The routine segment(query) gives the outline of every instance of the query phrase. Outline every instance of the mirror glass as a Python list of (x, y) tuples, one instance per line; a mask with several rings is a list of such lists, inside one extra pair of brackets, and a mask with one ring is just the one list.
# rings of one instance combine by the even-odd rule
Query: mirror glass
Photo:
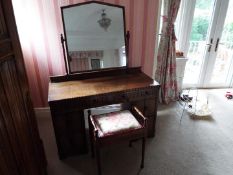
[(65, 34), (66, 42), (67, 56), (69, 68), (71, 73), (90, 70), (95, 70), (107, 68), (121, 67), (126, 66), (126, 57), (125, 34), (124, 11), (123, 7), (114, 6), (110, 5), (95, 3), (87, 3), (83, 4), (79, 4), (72, 6), (62, 7), (63, 22)]

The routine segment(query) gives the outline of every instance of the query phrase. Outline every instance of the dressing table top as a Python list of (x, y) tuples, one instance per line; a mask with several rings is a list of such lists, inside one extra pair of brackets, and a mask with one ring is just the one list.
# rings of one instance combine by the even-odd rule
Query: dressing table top
[(131, 74), (117, 75), (111, 76), (106, 76), (97, 78), (93, 78), (81, 80), (71, 81), (67, 81), (55, 83), (49, 83), (49, 87), (48, 100), (49, 102), (54, 101), (63, 100), (67, 99), (83, 97), (95, 95), (115, 92), (122, 91), (153, 86), (159, 86), (159, 84), (155, 81), (143, 73), (135, 73)]

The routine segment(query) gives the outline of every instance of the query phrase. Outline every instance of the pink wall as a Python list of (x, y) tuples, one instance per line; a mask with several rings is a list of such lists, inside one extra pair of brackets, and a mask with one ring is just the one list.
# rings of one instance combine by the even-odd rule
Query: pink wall
[[(47, 106), (47, 100), (49, 76), (54, 75), (59, 75), (64, 74), (65, 70), (60, 41), (60, 33), (62, 33), (62, 24), (60, 10), (60, 6), (72, 4), (86, 1), (84, 0), (32, 0), (13, 0), (14, 7), (18, 30), (25, 60), (25, 63), (33, 102), (35, 107), (42, 107)], [(155, 42), (158, 7), (159, 0), (106, 0), (103, 2), (107, 2), (117, 4), (124, 5), (126, 10), (126, 24), (127, 30), (129, 30), (131, 35), (130, 42), (129, 63), (131, 67), (142, 66), (142, 70), (147, 74), (151, 76), (153, 71), (154, 57)]]

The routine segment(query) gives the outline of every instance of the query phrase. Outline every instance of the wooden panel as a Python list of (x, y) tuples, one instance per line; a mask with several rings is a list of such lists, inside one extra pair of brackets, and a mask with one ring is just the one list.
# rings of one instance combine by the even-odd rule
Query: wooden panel
[(11, 175), (12, 174), (13, 175), (13, 173), (11, 169), (10, 170), (10, 166), (9, 168), (8, 165), (5, 159), (5, 155), (4, 157), (2, 150), (0, 148), (0, 174), (5, 175)]
[(3, 88), (4, 94), (8, 105), (8, 109), (6, 105), (4, 109), (6, 113), (2, 116), (4, 117), (6, 121), (11, 119), (12, 125), (13, 126), (9, 126), (6, 128), (12, 128), (8, 130), (10, 136), (13, 137), (16, 142), (17, 143), (12, 143), (17, 147), (21, 149), (19, 150), (25, 150), (24, 154), (21, 154), (17, 156), (17, 157), (21, 159), (22, 165), (25, 163), (29, 163), (29, 167), (31, 172), (33, 172), (33, 169), (36, 169), (35, 164), (36, 164), (35, 159), (30, 155), (34, 154), (32, 142), (29, 139), (31, 138), (29, 129), (27, 126), (27, 122), (26, 111), (24, 110), (22, 98), (20, 88), (17, 77), (17, 73), (15, 68), (15, 64), (14, 59), (10, 61), (4, 62), (1, 67), (1, 70), (0, 75), (2, 83), (1, 85), (4, 89)]
[(4, 39), (6, 40), (2, 40), (0, 43), (0, 59), (4, 59), (2, 58), (6, 59), (7, 56), (12, 56), (13, 54), (12, 50), (11, 41), (8, 39)]
[(40, 140), (33, 110), (28, 93), (28, 84), (21, 50), (14, 17), (11, 1), (4, 1), (0, 0), (0, 93), (0, 145), (0, 154), (2, 155), (0, 161), (0, 172), (4, 174), (15, 175), (13, 174), (27, 175), (31, 174), (36, 175), (41, 175), (45, 173), (45, 160), (42, 158), (44, 154)]
[(148, 137), (154, 137), (155, 136), (155, 132), (156, 126), (155, 128), (156, 124), (156, 116), (158, 115), (155, 114), (153, 115), (147, 115), (148, 123), (148, 129), (147, 133)]
[(3, 39), (8, 37), (7, 28), (6, 30), (6, 25), (4, 17), (3, 10), (1, 3), (0, 4), (0, 39)]
[[(56, 140), (58, 147), (58, 151), (60, 159), (62, 159), (72, 155), (79, 154), (87, 153), (87, 147), (86, 134), (84, 116), (83, 111), (74, 111), (65, 114), (57, 115), (52, 115), (53, 122), (56, 139)], [(52, 114), (54, 113), (51, 110)]]
[(145, 102), (145, 109), (144, 113), (147, 117), (147, 115), (151, 115), (155, 114), (156, 110), (156, 98), (149, 98), (151, 99), (147, 99)]
[[(19, 147), (17, 132), (14, 123), (13, 118), (14, 120), (14, 110), (9, 107), (11, 107), (8, 102), (9, 95), (8, 93), (8, 98), (6, 94), (7, 90), (6, 88), (8, 88), (4, 85), (4, 81), (6, 81), (6, 77), (5, 75), (9, 76), (8, 71), (8, 66), (7, 62), (4, 62), (4, 63), (0, 65), (1, 66), (0, 69), (1, 70), (0, 75), (0, 91), (4, 93), (1, 93), (0, 96), (0, 103), (2, 115), (2, 117), (6, 125), (6, 129), (5, 127), (6, 132), (9, 137), (11, 148), (12, 146), (12, 151), (14, 152), (15, 158), (18, 164), (18, 166), (20, 169), (20, 171), (26, 173), (26, 172), (23, 166), (23, 162), (20, 159), (22, 158), (23, 161), (23, 157), (21, 153), (22, 152), (17, 151)], [(13, 97), (11, 101), (14, 100)]]
[(8, 35), (8, 31), (7, 30), (5, 21), (3, 13), (3, 11), (1, 3), (0, 4), (0, 62), (3, 61), (4, 61), (8, 59), (13, 55), (11, 41)]
[(66, 75), (58, 76), (51, 76), (50, 78), (51, 82), (55, 83), (59, 82), (70, 81), (81, 80), (95, 78), (107, 76), (115, 76), (119, 75), (132, 74), (139, 73), (141, 72), (141, 68), (139, 67), (128, 68), (126, 67), (123, 67), (119, 68), (107, 68), (101, 71), (91, 71), (83, 73), (70, 74)]
[(10, 144), (9, 138), (7, 137), (8, 135), (6, 131), (6, 128), (5, 123), (3, 119), (3, 115), (1, 109), (0, 110), (0, 174), (7, 175), (17, 175), (19, 174), (18, 167), (17, 163), (12, 153), (11, 154), (12, 148)]

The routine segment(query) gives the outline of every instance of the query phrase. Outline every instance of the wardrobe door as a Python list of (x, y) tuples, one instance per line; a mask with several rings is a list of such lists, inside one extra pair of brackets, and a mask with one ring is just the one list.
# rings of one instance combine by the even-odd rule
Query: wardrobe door
[(16, 174), (25, 175), (40, 175), (45, 174), (46, 164), (43, 147), (38, 131), (36, 120), (29, 94), (29, 89), (20, 45), (17, 32), (11, 0), (0, 0), (0, 175), (12, 175)]
[[(17, 175), (19, 174), (18, 166), (16, 160), (14, 159), (14, 155), (12, 154), (12, 150), (8, 136), (7, 131), (6, 133), (7, 129), (5, 127), (5, 123), (3, 120), (2, 112), (0, 109), (0, 174), (3, 175), (14, 175), (12, 174)], [(0, 90), (2, 90), (1, 87), (0, 85)]]

